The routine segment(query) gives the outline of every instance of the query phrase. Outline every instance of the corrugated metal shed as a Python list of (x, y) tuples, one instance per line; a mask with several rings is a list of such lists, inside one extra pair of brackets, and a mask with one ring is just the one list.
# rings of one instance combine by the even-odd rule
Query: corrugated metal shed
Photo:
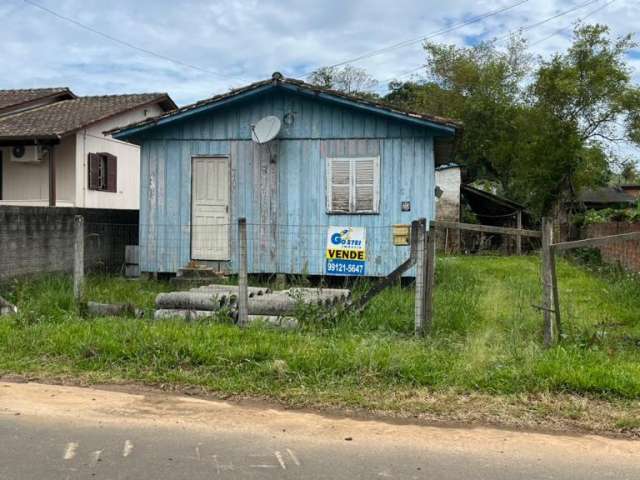
[(578, 196), (577, 201), (588, 206), (600, 207), (613, 206), (626, 206), (635, 204), (636, 198), (625, 190), (622, 186), (612, 186), (583, 191)]

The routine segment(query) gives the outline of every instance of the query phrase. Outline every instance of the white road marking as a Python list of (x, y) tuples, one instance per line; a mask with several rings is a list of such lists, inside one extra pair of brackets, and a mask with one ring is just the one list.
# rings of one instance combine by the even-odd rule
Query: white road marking
[(104, 450), (98, 450), (91, 453), (92, 460), (91, 465), (93, 467), (95, 467), (100, 460), (100, 457), (103, 451)]
[(133, 449), (133, 444), (130, 440), (126, 440), (124, 444), (123, 450), (123, 454), (122, 452), (123, 457), (126, 457), (130, 455)]
[(289, 455), (295, 464), (296, 466), (300, 466), (301, 464), (299, 460), (296, 455), (291, 449), (288, 448), (286, 449)]
[(65, 460), (69, 460), (74, 458), (76, 454), (76, 451), (79, 445), (75, 442), (71, 442), (67, 444), (64, 454), (63, 459)]
[(281, 467), (286, 470), (286, 466), (284, 462), (284, 460), (281, 453), (279, 451), (275, 451), (274, 453)]
[(265, 464), (254, 464), (252, 465), (248, 465), (252, 468), (275, 468), (279, 467), (277, 465)]
[(226, 471), (233, 471), (234, 469), (233, 463), (225, 464), (223, 463), (221, 464), (218, 459), (218, 455), (212, 455), (212, 456), (216, 470), (217, 475), (220, 475), (221, 472)]
[(201, 460), (201, 456), (199, 446), (197, 446), (195, 447), (196, 457), (198, 461)]

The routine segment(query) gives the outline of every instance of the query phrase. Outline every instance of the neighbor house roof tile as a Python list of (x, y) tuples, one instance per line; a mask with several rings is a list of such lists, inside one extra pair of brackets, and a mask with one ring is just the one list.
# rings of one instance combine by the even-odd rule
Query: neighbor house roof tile
[(0, 90), (0, 113), (9, 112), (45, 99), (52, 99), (52, 101), (68, 98), (75, 98), (75, 95), (67, 87), (56, 87), (54, 88), (32, 88), (5, 90)]
[(60, 137), (97, 122), (144, 105), (159, 102), (163, 103), (167, 110), (175, 108), (175, 104), (166, 93), (146, 93), (142, 94), (113, 95), (103, 96), (89, 96), (60, 101), (40, 107), (0, 118), (0, 138), (8, 139), (13, 138), (51, 138)]

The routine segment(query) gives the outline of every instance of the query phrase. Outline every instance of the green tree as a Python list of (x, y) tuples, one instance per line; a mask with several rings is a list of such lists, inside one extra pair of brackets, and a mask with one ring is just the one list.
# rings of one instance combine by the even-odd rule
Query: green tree
[(611, 40), (607, 27), (599, 25), (576, 26), (573, 45), (565, 53), (553, 55), (549, 60), (539, 59), (536, 68), (523, 40), (514, 37), (504, 51), (491, 42), (468, 48), (425, 44), (427, 81), (421, 83), (411, 82), (390, 84), (391, 91), (385, 99), (405, 107), (459, 119), (463, 123), (464, 135), (457, 149), (459, 160), (466, 165), (472, 178), (484, 178), (500, 181), (505, 194), (528, 205), (539, 214), (548, 214), (558, 202), (574, 195), (582, 188), (606, 183), (611, 174), (610, 164), (615, 160), (607, 151), (611, 142), (628, 141), (640, 144), (640, 90), (632, 82), (625, 56), (635, 45), (629, 36)]
[(620, 183), (633, 184), (640, 182), (640, 174), (635, 163), (631, 161), (626, 161), (622, 166), (619, 176)]
[[(638, 116), (640, 105), (640, 90), (631, 81), (630, 69), (625, 60), (626, 53), (635, 46), (629, 35), (615, 40), (610, 39), (608, 27), (600, 25), (586, 25), (575, 28), (573, 44), (566, 53), (554, 55), (550, 60), (542, 61), (528, 92), (531, 115), (535, 121), (532, 126), (536, 139), (528, 154), (518, 159), (518, 171), (528, 170), (526, 163), (538, 159), (539, 167), (549, 171), (544, 175), (532, 175), (534, 181), (529, 199), (541, 213), (549, 212), (554, 203), (570, 197), (582, 188), (606, 181), (608, 169), (614, 158), (606, 153), (605, 144), (613, 142), (628, 141), (637, 142), (640, 138)], [(535, 182), (540, 180), (545, 177), (545, 184)]]
[(457, 149), (460, 161), (464, 164), (472, 178), (488, 178), (501, 180), (510, 175), (512, 156), (511, 140), (515, 134), (516, 118), (521, 108), (523, 92), (521, 86), (530, 67), (531, 58), (526, 51), (522, 40), (513, 38), (505, 51), (498, 50), (494, 42), (483, 43), (471, 48), (460, 48), (449, 45), (425, 44), (427, 81), (422, 83), (412, 82), (392, 82), (386, 100), (400, 106), (418, 111), (457, 119), (463, 123), (464, 133)]
[(348, 65), (341, 68), (335, 67), (323, 67), (312, 72), (309, 78), (310, 83), (318, 86), (343, 92), (348, 94), (370, 99), (376, 99), (380, 97), (372, 90), (377, 86), (378, 82), (366, 70)]

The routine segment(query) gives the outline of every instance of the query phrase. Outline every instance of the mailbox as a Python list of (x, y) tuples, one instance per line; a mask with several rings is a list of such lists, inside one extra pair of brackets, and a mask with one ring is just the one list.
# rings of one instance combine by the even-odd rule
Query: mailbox
[(393, 241), (394, 245), (399, 246), (405, 246), (410, 244), (410, 234), (411, 226), (408, 224), (397, 224), (393, 226)]

